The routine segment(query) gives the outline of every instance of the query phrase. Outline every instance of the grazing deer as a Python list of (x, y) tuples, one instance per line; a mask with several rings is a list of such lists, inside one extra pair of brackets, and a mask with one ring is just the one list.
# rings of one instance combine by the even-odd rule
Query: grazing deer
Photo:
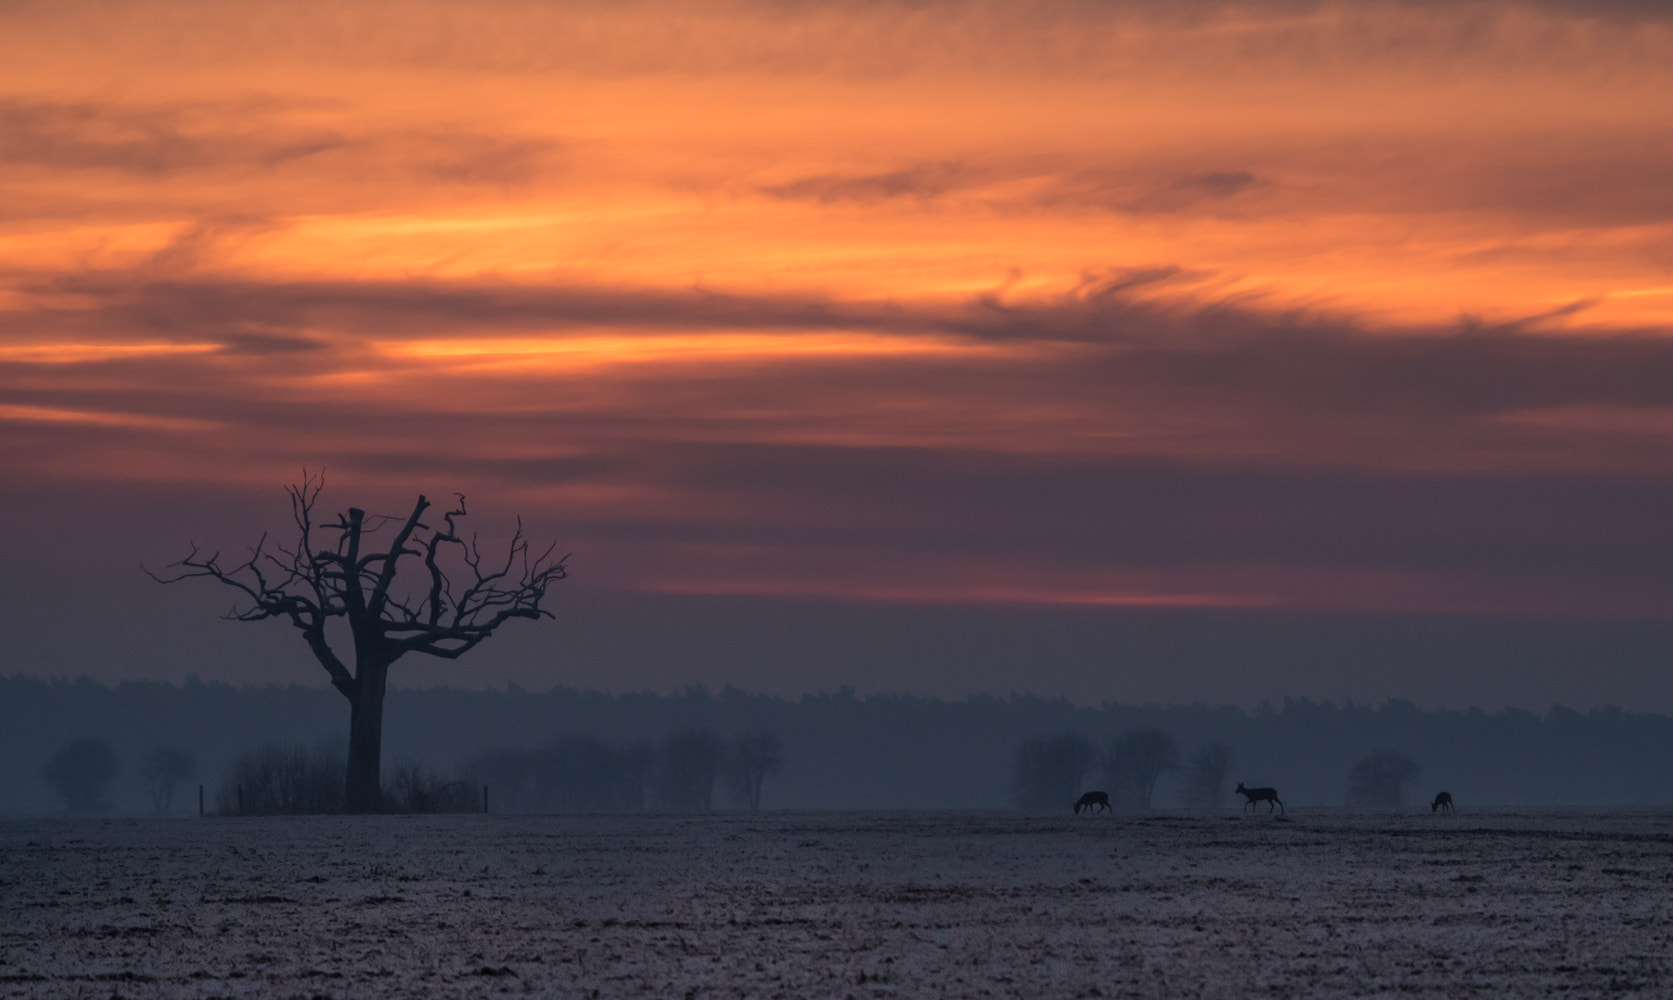
[(1267, 787), (1248, 789), (1240, 781), (1234, 792), (1246, 796), (1245, 811), (1251, 808), (1259, 801), (1269, 801), (1269, 814), (1277, 810), (1283, 810), (1284, 807), (1274, 787)]
[(1074, 811), (1076, 815), (1080, 814), (1083, 808), (1087, 809), (1088, 816), (1100, 809), (1113, 812), (1107, 793), (1102, 791), (1089, 791), (1081, 796), (1074, 805)]
[(1449, 814), (1454, 811), (1453, 800), (1451, 794), (1446, 791), (1441, 791), (1436, 796), (1431, 805), (1431, 809), (1432, 813), (1444, 809)]

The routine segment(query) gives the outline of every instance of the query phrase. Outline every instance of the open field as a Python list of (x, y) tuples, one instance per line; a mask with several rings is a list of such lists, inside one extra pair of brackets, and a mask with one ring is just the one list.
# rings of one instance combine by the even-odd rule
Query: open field
[(1669, 995), (1673, 985), (1673, 813), (1514, 812), (1390, 816), (1295, 810), (1289, 818), (1179, 815), (1086, 819), (981, 813), (723, 814), (709, 816), (513, 817), (488, 816), (122, 821), (12, 821), (0, 823), (0, 997), (90, 996), (449, 997), (505, 993), (547, 996), (768, 997), (928, 996), (1115, 997), (1538, 996)]

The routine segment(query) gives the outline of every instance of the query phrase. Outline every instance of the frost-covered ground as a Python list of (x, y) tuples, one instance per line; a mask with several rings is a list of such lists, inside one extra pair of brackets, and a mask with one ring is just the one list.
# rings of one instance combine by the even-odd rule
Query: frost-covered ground
[(405, 817), (155, 821), (16, 821), (0, 823), (0, 996), (450, 997), (505, 993), (568, 997), (1208, 996), (1321, 997), (1393, 993), (1422, 996), (1673, 995), (1673, 814), (1498, 813), (1367, 815), (1295, 810), (1289, 818), (1166, 815), (1110, 819), (946, 813), (720, 815), (700, 817)]

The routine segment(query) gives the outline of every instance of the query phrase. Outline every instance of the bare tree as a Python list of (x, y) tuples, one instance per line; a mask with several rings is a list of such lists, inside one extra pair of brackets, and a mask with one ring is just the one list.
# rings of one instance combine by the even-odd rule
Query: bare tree
[(1205, 809), (1218, 809), (1221, 805), (1225, 782), (1232, 759), (1232, 750), (1225, 742), (1214, 742), (1200, 748), (1190, 755), (1185, 765), (1183, 798), (1187, 806)]
[(192, 779), (196, 772), (196, 757), (189, 749), (175, 745), (164, 745), (155, 748), (142, 759), (138, 769), (140, 776), (145, 783), (157, 815), (165, 815), (169, 809), (175, 789), (180, 782)]
[(1397, 749), (1370, 752), (1360, 758), (1349, 772), (1348, 800), (1351, 805), (1374, 808), (1398, 808), (1404, 803), (1409, 788), (1423, 772), (1421, 766)]
[(662, 741), (660, 756), (660, 788), (664, 804), (673, 811), (707, 811), (712, 808), (713, 790), (725, 756), (724, 742), (718, 734), (707, 728), (673, 732)]
[[(380, 775), (383, 704), (389, 667), (408, 652), (453, 659), (463, 656), (511, 619), (553, 617), (541, 606), (549, 587), (566, 576), (565, 558), (552, 559), (553, 547), (534, 555), (519, 522), (502, 561), (485, 561), (475, 536), (461, 537), (456, 521), (467, 515), (463, 496), (436, 528), (421, 520), (431, 504), (421, 495), (407, 517), (372, 515), (352, 506), (332, 523), (315, 524), (315, 511), (325, 478), (304, 473), (302, 483), (287, 488), (298, 538), (291, 546), (270, 544), (265, 533), (239, 564), (223, 565), (219, 553), (205, 554), (196, 546), (165, 575), (149, 574), (163, 583), (205, 576), (240, 591), (244, 598), (225, 617), (239, 622), (283, 618), (299, 630), (312, 653), (351, 706), (344, 807), (348, 812), (372, 812), (381, 809)], [(352, 669), (327, 640), (327, 623), (344, 618), (352, 645)], [(413, 584), (397, 586), (397, 569), (409, 556), (417, 570)], [(395, 532), (381, 548), (373, 537), (390, 526)]]
[(64, 802), (66, 810), (72, 813), (87, 813), (102, 812), (111, 808), (106, 793), (117, 772), (116, 756), (111, 742), (104, 739), (85, 737), (67, 742), (55, 752), (43, 770), (43, 775)]
[(1093, 741), (1075, 732), (1063, 732), (1053, 738), (1035, 737), (1021, 740), (1014, 753), (1012, 775), (1012, 799), (1017, 808), (1059, 810), (1068, 807), (1081, 795), (1086, 775), (1098, 758)]
[(1149, 809), (1156, 784), (1161, 775), (1175, 766), (1178, 759), (1177, 745), (1171, 736), (1157, 729), (1140, 729), (1122, 735), (1111, 741), (1105, 761), (1106, 777), (1112, 786), (1120, 790), (1121, 797), (1139, 809)]
[(777, 736), (768, 730), (763, 729), (739, 735), (735, 742), (734, 773), (741, 799), (751, 811), (759, 810), (762, 785), (766, 776), (777, 773), (782, 767), (782, 745)]

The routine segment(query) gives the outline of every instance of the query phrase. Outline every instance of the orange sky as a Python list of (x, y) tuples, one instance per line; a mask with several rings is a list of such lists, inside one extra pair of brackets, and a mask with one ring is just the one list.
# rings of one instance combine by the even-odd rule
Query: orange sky
[(1652, 567), (1667, 530), (1631, 499), (1668, 493), (1673, 424), (1673, 22), (1646, 3), (921, 3), (556, 4), (164, 3), (17, 3), (0, 13), (0, 449), (18, 495), (45, 496), (74, 484), (273, 491), (303, 465), (328, 468), (343, 500), (465, 489), (571, 539), (596, 582), (630, 591), (815, 595), (836, 599), (1661, 615), (1673, 585)]

